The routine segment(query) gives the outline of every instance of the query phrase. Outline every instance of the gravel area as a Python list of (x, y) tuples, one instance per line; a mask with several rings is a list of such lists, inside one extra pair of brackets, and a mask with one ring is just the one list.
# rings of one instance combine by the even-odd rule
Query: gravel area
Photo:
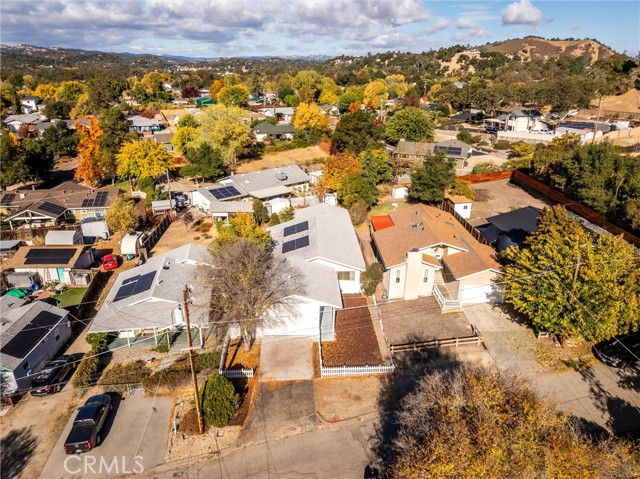
[(473, 203), (471, 214), (469, 221), (473, 226), (479, 226), (487, 223), (486, 218), (495, 215), (508, 212), (523, 207), (530, 206), (541, 208), (553, 204), (546, 201), (540, 196), (535, 196), (509, 181), (509, 179), (474, 184), (470, 186), (477, 192), (478, 197)]
[(408, 342), (471, 336), (472, 332), (471, 327), (462, 312), (450, 312), (443, 314), (435, 297), (430, 296), (415, 300), (381, 303), (382, 320), (385, 333), (390, 344), (402, 344)]

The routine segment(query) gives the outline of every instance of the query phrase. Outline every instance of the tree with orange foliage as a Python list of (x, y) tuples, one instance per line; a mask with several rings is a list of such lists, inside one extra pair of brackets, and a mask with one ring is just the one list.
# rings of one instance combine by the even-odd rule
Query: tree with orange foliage
[(348, 108), (349, 113), (353, 113), (360, 110), (362, 105), (363, 104), (359, 101), (355, 101), (349, 105), (349, 110)]
[(80, 140), (77, 147), (79, 160), (75, 175), (75, 178), (83, 180), (88, 187), (94, 186), (98, 181), (104, 177), (101, 165), (101, 150), (98, 141), (103, 134), (99, 121), (92, 116), (89, 128), (77, 121), (76, 128), (80, 136)]
[(338, 189), (344, 177), (350, 174), (360, 172), (362, 169), (362, 164), (353, 153), (347, 152), (342, 154), (332, 156), (327, 159), (325, 171), (320, 181), (321, 187), (330, 189), (334, 191)]

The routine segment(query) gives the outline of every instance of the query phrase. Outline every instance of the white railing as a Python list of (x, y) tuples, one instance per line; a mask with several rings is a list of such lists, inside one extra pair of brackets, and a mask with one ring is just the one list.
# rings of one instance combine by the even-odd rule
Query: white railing
[(223, 376), (228, 379), (250, 378), (254, 378), (254, 369), (242, 369), (230, 369), (220, 370), (219, 373)]
[(363, 366), (344, 366), (326, 367), (322, 366), (320, 369), (321, 377), (341, 377), (365, 375), (376, 374), (386, 374), (394, 372), (395, 368), (394, 364), (383, 364), (385, 365)]
[(462, 308), (462, 303), (458, 300), (451, 300), (445, 299), (444, 295), (440, 290), (437, 285), (434, 284), (433, 290), (438, 301), (443, 308)]

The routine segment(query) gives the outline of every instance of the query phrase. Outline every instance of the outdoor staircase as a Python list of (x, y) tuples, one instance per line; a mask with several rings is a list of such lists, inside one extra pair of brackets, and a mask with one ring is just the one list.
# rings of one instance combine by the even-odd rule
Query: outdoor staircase
[(451, 312), (462, 311), (462, 305), (460, 301), (455, 298), (448, 288), (441, 271), (436, 271), (434, 286), (434, 294), (440, 305), (443, 313)]

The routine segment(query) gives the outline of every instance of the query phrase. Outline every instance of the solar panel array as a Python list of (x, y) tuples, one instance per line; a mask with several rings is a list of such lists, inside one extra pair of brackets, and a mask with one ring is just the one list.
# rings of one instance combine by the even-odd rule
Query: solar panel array
[(72, 248), (41, 248), (37, 249), (32, 249), (26, 253), (24, 264), (27, 265), (47, 265), (52, 264), (67, 265), (71, 259), (75, 254), (78, 249)]
[(446, 155), (451, 155), (460, 156), (462, 153), (462, 148), (460, 147), (452, 147), (440, 146), (436, 146), (433, 151), (444, 151)]
[(232, 197), (236, 196), (240, 196), (242, 194), (233, 186), (227, 186), (225, 187), (221, 187), (208, 190), (217, 200), (221, 200)]
[(289, 236), (291, 235), (299, 232), (308, 230), (308, 221), (305, 221), (291, 226), (285, 227), (284, 232), (284, 236)]
[(291, 251), (294, 251), (301, 248), (309, 246), (309, 237), (308, 235), (283, 243), (282, 248), (282, 254), (287, 253)]
[(150, 289), (157, 272), (153, 271), (142, 275), (138, 275), (124, 280), (113, 301), (116, 302), (141, 293)]
[(81, 207), (85, 208), (86, 207), (101, 207), (105, 206), (108, 196), (108, 192), (98, 192), (95, 198), (83, 200)]
[(5, 194), (0, 200), (0, 205), (9, 205), (12, 203), (16, 196), (16, 194)]
[(38, 208), (44, 211), (54, 214), (59, 215), (63, 213), (66, 209), (66, 208), (60, 205), (55, 204), (48, 202), (44, 202), (38, 206)]
[(10, 356), (21, 359), (38, 344), (39, 341), (46, 336), (50, 330), (61, 318), (61, 316), (48, 311), (41, 311), (18, 333), (5, 344), (2, 347), (1, 352)]

